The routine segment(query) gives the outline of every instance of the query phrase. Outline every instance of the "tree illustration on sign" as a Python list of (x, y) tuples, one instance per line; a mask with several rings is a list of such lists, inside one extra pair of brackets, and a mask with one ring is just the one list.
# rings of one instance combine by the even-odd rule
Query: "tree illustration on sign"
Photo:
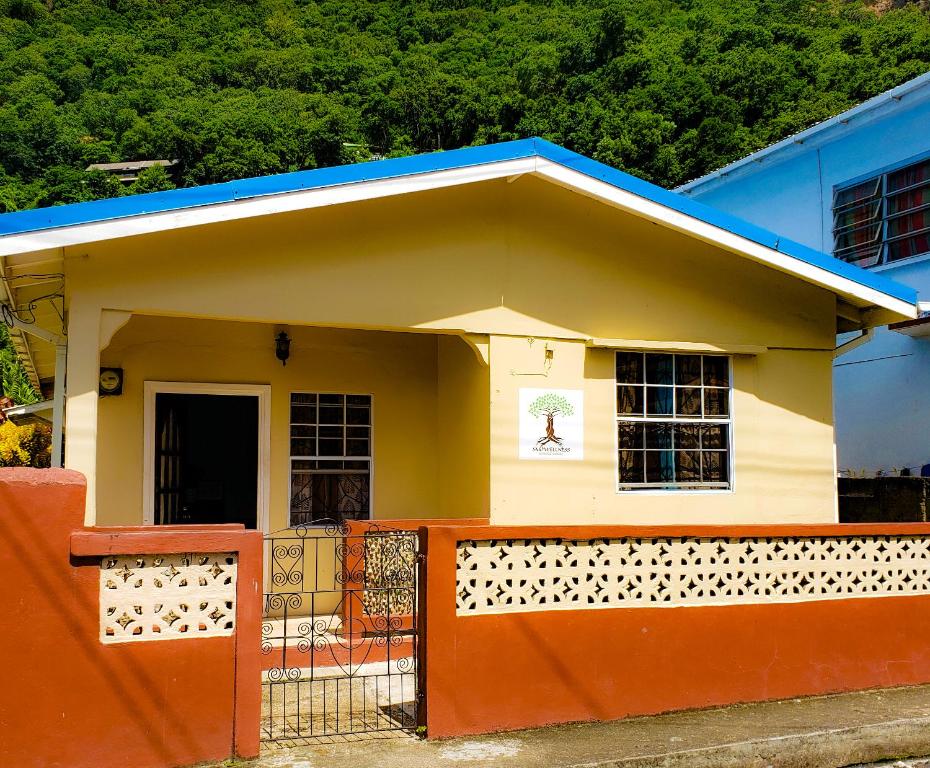
[(536, 418), (544, 414), (546, 418), (545, 435), (537, 440), (537, 447), (541, 447), (551, 443), (561, 446), (563, 441), (555, 432), (554, 420), (556, 416), (571, 416), (575, 409), (564, 396), (549, 392), (536, 398), (529, 406), (529, 413)]

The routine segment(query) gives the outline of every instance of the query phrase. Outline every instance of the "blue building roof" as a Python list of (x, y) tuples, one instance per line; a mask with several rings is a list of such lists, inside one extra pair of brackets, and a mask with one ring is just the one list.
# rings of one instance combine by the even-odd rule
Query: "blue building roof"
[(118, 198), (0, 214), (0, 238), (60, 228), (227, 203), (265, 196), (403, 177), (520, 159), (541, 158), (721, 229), (909, 304), (916, 304), (917, 294), (914, 289), (842, 261), (671, 191), (665, 189), (539, 138), (521, 140), (407, 157), (297, 172)]

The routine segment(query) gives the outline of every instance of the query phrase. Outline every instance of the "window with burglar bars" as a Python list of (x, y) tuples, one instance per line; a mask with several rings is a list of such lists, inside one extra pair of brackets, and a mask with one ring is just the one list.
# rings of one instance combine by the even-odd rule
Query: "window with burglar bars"
[(324, 520), (356, 520), (370, 518), (371, 440), (371, 395), (292, 393), (290, 407), (290, 526), (311, 525)]
[(731, 387), (730, 360), (729, 356), (627, 351), (618, 351), (616, 356), (617, 410), (619, 485), (620, 491), (649, 489), (679, 490), (726, 489), (731, 488)]
[(834, 256), (862, 267), (872, 267), (930, 253), (930, 157), (918, 162), (875, 176), (867, 180), (836, 188), (833, 201)]

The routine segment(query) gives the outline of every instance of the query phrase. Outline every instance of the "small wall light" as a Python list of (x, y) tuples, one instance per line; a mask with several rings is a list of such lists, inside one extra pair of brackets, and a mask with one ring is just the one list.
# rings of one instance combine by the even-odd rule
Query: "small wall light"
[(285, 367), (290, 353), (290, 345), (291, 341), (286, 332), (282, 331), (275, 338), (275, 354), (277, 359), (279, 359)]

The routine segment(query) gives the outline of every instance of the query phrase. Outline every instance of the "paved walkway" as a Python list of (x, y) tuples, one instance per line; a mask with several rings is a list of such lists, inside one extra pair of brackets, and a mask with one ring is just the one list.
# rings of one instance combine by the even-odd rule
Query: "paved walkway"
[(501, 768), (830, 768), (872, 764), (930, 768), (930, 762), (903, 759), (930, 755), (930, 685), (810, 698), (672, 714), (604, 723), (589, 723), (442, 741), (423, 741), (406, 736), (335, 741), (331, 743), (265, 749), (261, 758), (247, 763), (229, 762), (222, 765), (256, 768), (469, 768), (480, 765)]

